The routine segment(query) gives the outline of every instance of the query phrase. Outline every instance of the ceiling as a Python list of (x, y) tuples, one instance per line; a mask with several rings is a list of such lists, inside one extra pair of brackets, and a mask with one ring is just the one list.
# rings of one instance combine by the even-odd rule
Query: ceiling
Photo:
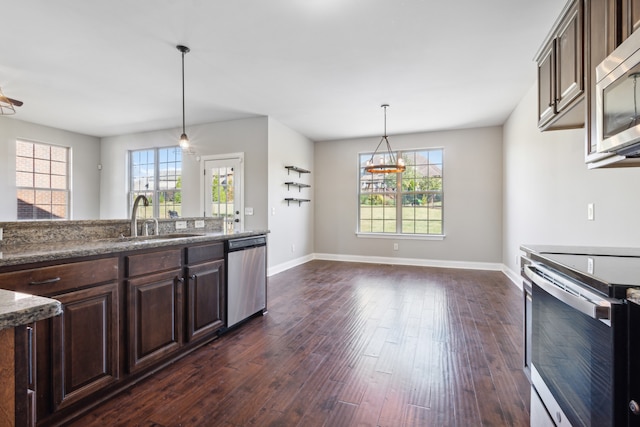
[(315, 141), (380, 135), (383, 127), (382, 102), (391, 104), (387, 113), (389, 134), (501, 125), (536, 79), (533, 57), (564, 5), (564, 0), (233, 0), (120, 0), (98, 1), (74, 0), (1, 0), (3, 42), (0, 46), (0, 86), (6, 96), (24, 101), (13, 118), (99, 137), (181, 127), (181, 57), (175, 45), (184, 44), (192, 50), (185, 57), (186, 124), (190, 125), (258, 116), (269, 116)]

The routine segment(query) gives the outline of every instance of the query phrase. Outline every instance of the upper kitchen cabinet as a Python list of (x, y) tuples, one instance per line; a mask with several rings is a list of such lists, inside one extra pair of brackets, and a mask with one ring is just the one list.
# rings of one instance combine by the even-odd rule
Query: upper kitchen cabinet
[(541, 130), (547, 130), (579, 128), (584, 126), (585, 119), (584, 108), (581, 108), (584, 97), (584, 30), (583, 26), (584, 16), (583, 0), (573, 0), (567, 5), (536, 58), (538, 65), (538, 81), (539, 121), (538, 125)]
[(620, 14), (621, 38), (618, 43), (620, 43), (626, 39), (629, 35), (640, 27), (640, 0), (621, 0)]
[(585, 76), (586, 122), (585, 127), (586, 149), (586, 163), (597, 162), (608, 156), (597, 153), (596, 104), (596, 76), (595, 69), (615, 48), (618, 43), (619, 17), (617, 0), (590, 0), (585, 3)]

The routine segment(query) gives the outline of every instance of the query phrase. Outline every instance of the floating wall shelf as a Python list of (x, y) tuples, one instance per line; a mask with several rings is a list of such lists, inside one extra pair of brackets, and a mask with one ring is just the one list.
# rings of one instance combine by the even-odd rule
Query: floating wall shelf
[(285, 202), (286, 200), (289, 207), (289, 203), (292, 202), (297, 202), (300, 207), (302, 203), (305, 202), (309, 202), (312, 200), (308, 199), (289, 198), (285, 198)]
[(310, 171), (305, 169), (300, 168), (296, 166), (285, 166), (285, 167), (288, 171), (288, 175), (291, 171), (298, 172), (299, 174), (300, 177), (303, 173), (310, 173)]
[[(288, 192), (292, 186), (298, 188), (299, 192), (301, 192), (303, 188), (309, 188), (312, 186), (305, 183), (290, 181), (284, 183), (287, 187)], [(310, 171), (296, 166), (285, 166), (288, 175), (292, 172), (298, 172), (300, 178), (304, 174), (312, 173)], [(310, 199), (298, 198), (286, 198), (284, 199), (287, 203), (287, 206), (289, 206), (291, 202), (297, 202), (300, 208), (303, 202), (310, 202)]]
[(312, 187), (308, 184), (301, 183), (295, 182), (284, 182), (286, 183), (288, 191), (290, 188), (288, 187), (292, 186), (300, 188), (299, 189), (300, 192), (302, 188), (308, 188)]

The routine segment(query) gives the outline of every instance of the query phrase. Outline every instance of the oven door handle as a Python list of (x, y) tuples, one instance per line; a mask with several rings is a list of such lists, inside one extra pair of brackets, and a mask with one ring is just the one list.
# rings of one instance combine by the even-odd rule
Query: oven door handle
[(610, 319), (611, 305), (609, 301), (603, 300), (601, 304), (597, 304), (572, 294), (555, 285), (542, 277), (534, 271), (535, 267), (531, 266), (525, 266), (525, 275), (542, 289), (557, 299), (563, 302), (573, 308), (595, 319)]

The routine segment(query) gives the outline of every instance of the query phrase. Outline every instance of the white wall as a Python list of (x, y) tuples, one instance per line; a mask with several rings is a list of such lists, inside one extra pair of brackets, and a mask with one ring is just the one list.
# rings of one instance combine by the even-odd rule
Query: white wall
[(70, 147), (72, 159), (71, 184), (71, 219), (98, 219), (100, 210), (99, 202), (100, 180), (100, 173), (97, 168), (100, 154), (100, 142), (98, 138), (22, 121), (12, 117), (0, 117), (0, 199), (4, 201), (0, 205), (0, 221), (15, 221), (17, 217), (17, 207), (15, 171), (15, 148), (17, 139), (21, 139)]
[[(315, 172), (313, 159), (314, 151), (314, 143), (307, 138), (270, 118), (269, 123), (269, 159), (268, 163), (269, 173), (269, 216), (268, 227), (270, 231), (268, 252), (270, 272), (272, 274), (281, 269), (303, 261), (314, 252), (314, 209), (316, 202), (314, 195), (315, 188), (314, 181)], [(311, 171), (310, 174), (287, 173), (285, 166), (292, 165)], [(311, 199), (311, 203), (302, 203), (299, 207), (297, 203), (292, 203), (288, 206), (284, 199), (288, 197)], [(300, 190), (292, 186), (288, 191), (285, 182), (296, 182), (310, 184), (312, 188), (304, 188)]]
[[(546, 244), (616, 246), (640, 246), (640, 228), (637, 223), (640, 216), (640, 168), (628, 168), (588, 170), (584, 162), (584, 129), (542, 132), (537, 129), (537, 88), (535, 84), (525, 95), (504, 126), (504, 192), (503, 263), (514, 272), (518, 272), (519, 268), (516, 259), (521, 244)], [(587, 221), (587, 203), (595, 203), (595, 221)]]
[[(323, 254), (370, 256), (414, 259), (490, 263), (500, 263), (502, 258), (502, 129), (498, 127), (390, 136), (390, 143), (394, 149), (444, 148), (444, 223), (446, 238), (441, 241), (411, 240), (400, 237), (393, 239), (358, 238), (355, 234), (357, 219), (357, 205), (358, 153), (374, 151), (380, 137), (320, 142), (315, 144), (315, 252)], [(393, 242), (399, 243), (399, 251), (393, 251)]]
[[(254, 215), (245, 217), (245, 230), (267, 229), (267, 153), (268, 149), (267, 130), (267, 117), (260, 117), (192, 126), (186, 128), (191, 142), (197, 155), (208, 155), (245, 152), (244, 172), (245, 176), (244, 195), (245, 207), (253, 207)], [(103, 138), (101, 143), (102, 179), (100, 187), (101, 205), (100, 216), (105, 219), (129, 218), (127, 202), (128, 181), (127, 158), (129, 150), (157, 147), (176, 146), (181, 132), (180, 128)], [(183, 216), (202, 216), (200, 209), (200, 197), (201, 173), (196, 156), (185, 155), (183, 159)]]

